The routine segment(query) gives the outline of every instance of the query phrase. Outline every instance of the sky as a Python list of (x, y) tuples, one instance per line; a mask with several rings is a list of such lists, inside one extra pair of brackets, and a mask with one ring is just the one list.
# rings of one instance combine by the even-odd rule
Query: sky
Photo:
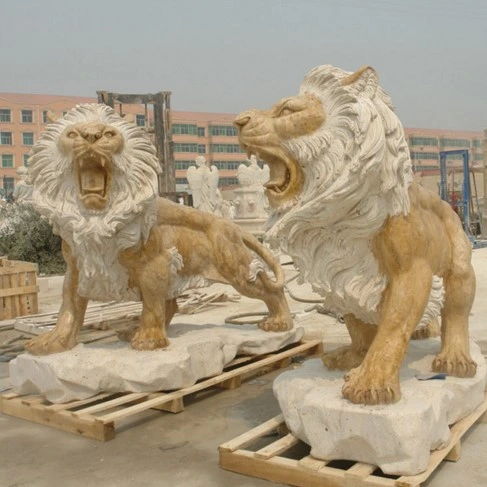
[(487, 2), (482, 0), (124, 0), (10, 0), (2, 3), (0, 37), (0, 92), (95, 96), (97, 90), (125, 93), (149, 93), (171, 91), (171, 107), (177, 111), (197, 111), (235, 113), (251, 108), (270, 108), (278, 99), (296, 94), (303, 78), (310, 69), (321, 64), (331, 64), (352, 72), (368, 64), (378, 72), (381, 85), (391, 96), (403, 125), (408, 127), (479, 131), (487, 128)]

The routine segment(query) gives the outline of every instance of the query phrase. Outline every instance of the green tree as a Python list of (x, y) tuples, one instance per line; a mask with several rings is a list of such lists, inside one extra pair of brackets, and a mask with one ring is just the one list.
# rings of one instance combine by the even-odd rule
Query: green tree
[(7, 256), (9, 260), (16, 260), (37, 263), (41, 274), (63, 274), (66, 268), (61, 249), (61, 238), (53, 233), (52, 228), (48, 221), (37, 212), (31, 204), (21, 203), (15, 203), (0, 207), (0, 255)]

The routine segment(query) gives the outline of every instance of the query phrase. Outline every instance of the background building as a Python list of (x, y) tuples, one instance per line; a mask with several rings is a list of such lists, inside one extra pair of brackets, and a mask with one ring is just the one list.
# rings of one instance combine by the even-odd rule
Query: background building
[[(187, 189), (186, 171), (198, 155), (204, 155), (209, 162), (217, 166), (220, 171), (220, 186), (228, 189), (237, 185), (237, 167), (248, 158), (238, 144), (236, 128), (232, 124), (235, 114), (172, 111), (172, 123), (177, 191), (183, 191)], [(47, 95), (0, 93), (0, 190), (7, 194), (11, 194), (19, 178), (15, 169), (26, 164), (30, 150), (49, 121), (49, 116), (57, 117), (61, 116), (76, 105), (82, 103), (97, 103), (97, 98)], [(439, 152), (443, 150), (469, 149), (472, 167), (483, 167), (483, 132), (472, 132), (435, 129), (405, 128), (414, 170), (418, 177), (436, 180), (439, 173)], [(153, 123), (150, 110), (147, 121), (144, 106), (123, 105), (124, 112), (133, 115), (135, 123), (150, 127)], [(448, 166), (461, 165), (461, 155), (448, 158)]]

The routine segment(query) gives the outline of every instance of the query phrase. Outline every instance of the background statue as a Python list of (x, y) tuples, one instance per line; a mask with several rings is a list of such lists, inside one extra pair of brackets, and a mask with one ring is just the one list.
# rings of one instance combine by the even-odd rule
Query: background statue
[(245, 195), (243, 194), (237, 197), (235, 203), (239, 210), (238, 217), (266, 218), (269, 205), (265, 192), (264, 184), (270, 179), (269, 165), (264, 164), (263, 169), (259, 166), (255, 155), (251, 155), (247, 165), (242, 163), (238, 169), (238, 179), (241, 186), (245, 191)]
[(22, 166), (17, 169), (17, 173), (20, 179), (17, 183), (14, 189), (12, 196), (15, 202), (22, 202), (26, 203), (31, 202), (33, 189), (33, 186), (29, 184), (24, 180), (27, 174), (27, 167)]
[(196, 166), (192, 166), (188, 168), (186, 176), (193, 195), (193, 207), (222, 217), (222, 204), (223, 200), (220, 192), (218, 188), (219, 174), (218, 168), (214, 165), (210, 165), (203, 156), (198, 156), (195, 160)]

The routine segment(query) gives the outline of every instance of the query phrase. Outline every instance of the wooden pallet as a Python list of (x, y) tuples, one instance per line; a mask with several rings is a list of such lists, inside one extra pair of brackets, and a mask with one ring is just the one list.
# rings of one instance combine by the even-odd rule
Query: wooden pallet
[(37, 265), (32, 263), (17, 261), (10, 261), (2, 256), (0, 259), (0, 320), (6, 320), (14, 318), (18, 316), (36, 314), (38, 311)]
[(428, 468), (425, 472), (414, 476), (396, 476), (383, 474), (378, 467), (360, 462), (348, 461), (326, 461), (315, 459), (309, 455), (310, 448), (287, 431), (282, 415), (275, 417), (219, 447), (220, 467), (224, 469), (250, 476), (300, 487), (418, 487), (430, 476), (443, 460), (456, 461), (460, 458), (461, 438), (477, 421), (487, 423), (487, 393), (483, 403), (468, 416), (451, 427), (451, 440), (445, 448), (431, 452)]
[(222, 374), (199, 382), (192, 386), (171, 392), (143, 393), (107, 393), (99, 394), (89, 399), (74, 401), (63, 404), (52, 404), (40, 395), (20, 396), (14, 393), (5, 393), (0, 396), (0, 411), (5, 414), (103, 441), (112, 440), (115, 436), (115, 426), (118, 421), (134, 419), (137, 414), (151, 409), (157, 409), (174, 413), (181, 412), (184, 408), (184, 397), (214, 386), (225, 389), (238, 388), (244, 379), (291, 365), (292, 357), (322, 353), (322, 340), (310, 340), (291, 345), (276, 353), (258, 356), (244, 356), (238, 357), (228, 364)]

